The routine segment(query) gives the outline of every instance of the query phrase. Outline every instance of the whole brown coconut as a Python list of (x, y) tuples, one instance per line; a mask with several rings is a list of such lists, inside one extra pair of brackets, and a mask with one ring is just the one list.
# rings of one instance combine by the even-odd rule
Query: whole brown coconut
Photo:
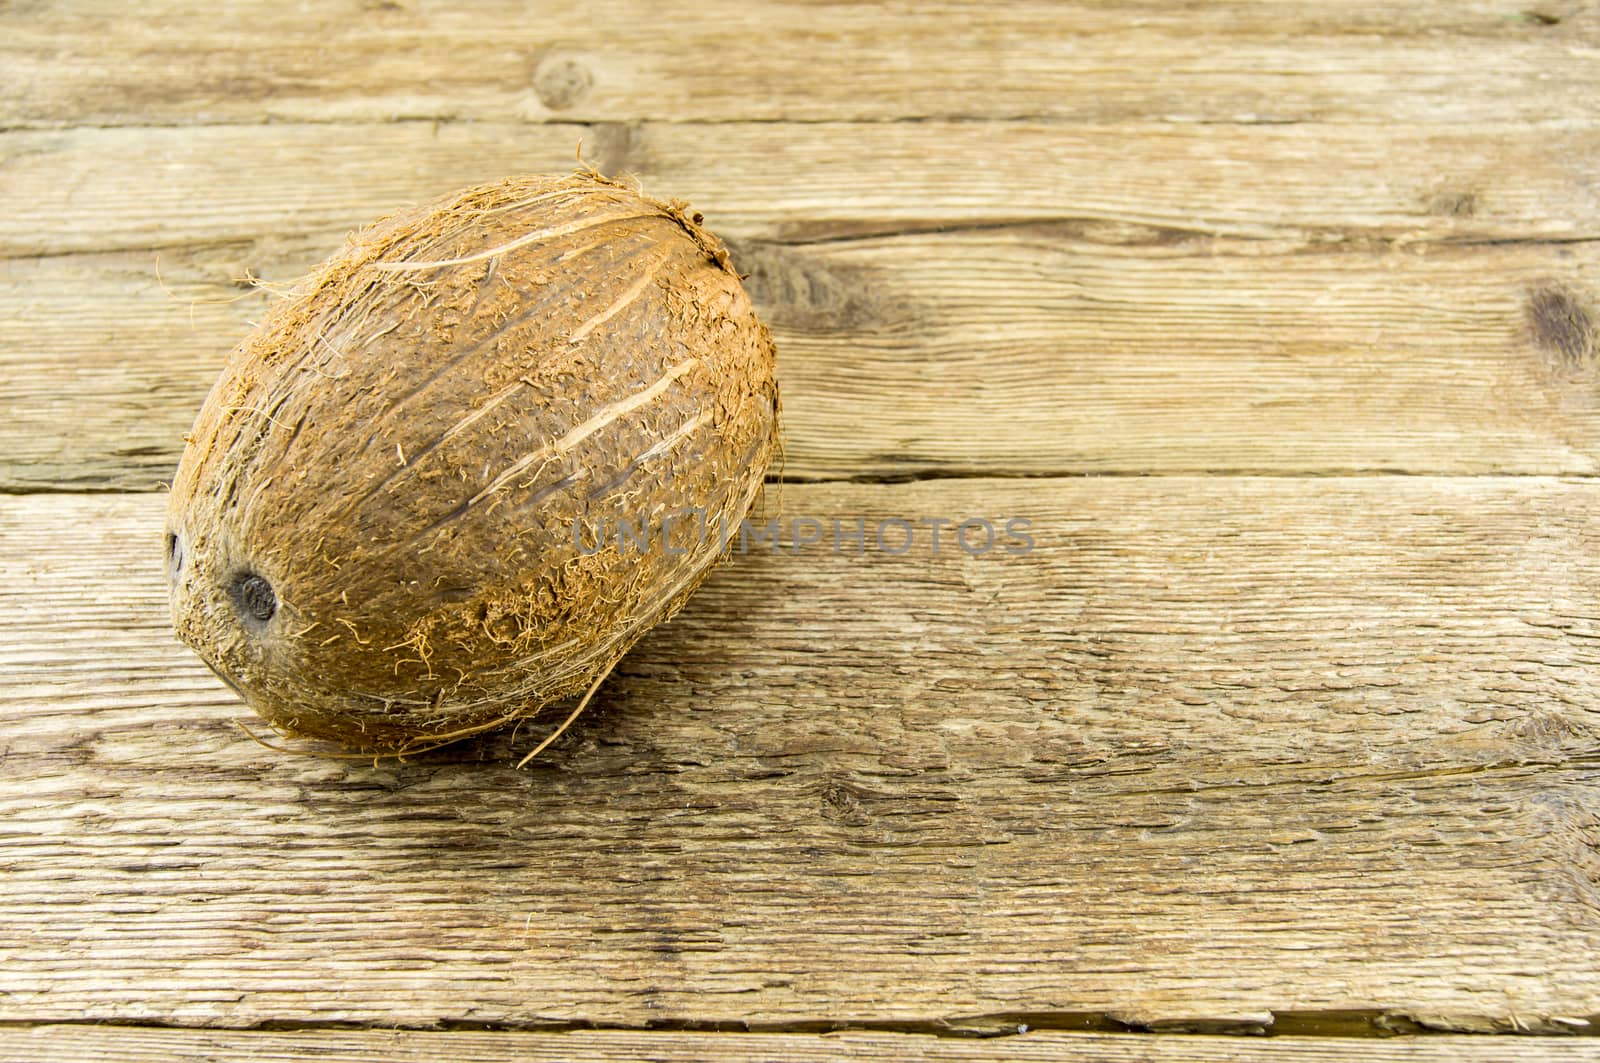
[(704, 579), (756, 497), (777, 444), (778, 404), (773, 347), (721, 245), (680, 202), (660, 202), (592, 173), (518, 178), (468, 190), (370, 225), (294, 290), (237, 349), (199, 414), (171, 489), (166, 541), (176, 632), (278, 730), (380, 753), (402, 752), (481, 731), (591, 688), (649, 627), (671, 615)]

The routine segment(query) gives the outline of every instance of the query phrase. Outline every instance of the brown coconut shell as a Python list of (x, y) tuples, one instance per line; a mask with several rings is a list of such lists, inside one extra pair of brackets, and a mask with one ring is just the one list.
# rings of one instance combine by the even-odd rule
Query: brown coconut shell
[(725, 249), (681, 203), (652, 200), (621, 183), (586, 173), (518, 178), (470, 189), (368, 226), (277, 304), (235, 352), (198, 416), (172, 486), (166, 533), (176, 633), (278, 730), (380, 753), (405, 751), (492, 727), (588, 689), (652, 626), (671, 615), (707, 576), (757, 495), (776, 448), (779, 405), (771, 337), (754, 312)]

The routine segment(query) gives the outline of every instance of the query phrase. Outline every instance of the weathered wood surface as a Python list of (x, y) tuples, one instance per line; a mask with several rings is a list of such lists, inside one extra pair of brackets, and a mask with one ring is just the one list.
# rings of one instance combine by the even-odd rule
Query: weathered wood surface
[[(1145, 128), (1065, 132), (1050, 126), (914, 125), (647, 127), (610, 154), (658, 191), (687, 194), (732, 238), (758, 304), (778, 331), (787, 425), (787, 473), (794, 478), (1141, 471), (1592, 473), (1600, 461), (1600, 374), (1592, 305), (1600, 229), (1588, 172), (1570, 161), (1600, 152), (1593, 129)], [(238, 285), (247, 274), (286, 284), (338, 245), (345, 230), (404, 201), (511, 170), (566, 167), (583, 128), (393, 125), (109, 130), (0, 134), (0, 195), (18, 207), (0, 219), (0, 271), (0, 397), (14, 414), (0, 423), (0, 489), (151, 488), (168, 476), (205, 388), (266, 297)], [(708, 135), (726, 154), (704, 158)], [(80, 431), (59, 430), (91, 410)]]
[(624, 127), (482, 123), (327, 124), (10, 131), (0, 135), (0, 187), (10, 207), (0, 219), (0, 253), (9, 256), (168, 248), (309, 234), (339, 235), (396, 206), (512, 172), (571, 168), (579, 151), (600, 170), (634, 173), (658, 194), (690, 198), (722, 234), (803, 242), (942, 228), (970, 228), (1051, 221), (1076, 223), (1087, 242), (1164, 247), (1213, 237), (1265, 241), (1261, 250), (1518, 241), (1573, 242), (1600, 237), (1586, 163), (1600, 150), (1600, 131), (1591, 125), (1438, 127), (1416, 122), (1382, 126), (1192, 126), (1146, 123), (1075, 127), (1029, 122), (990, 125), (931, 121), (869, 124), (663, 123)]
[(260, 748), (234, 726), (242, 708), (167, 632), (158, 554), (161, 495), (15, 497), (0, 508), (0, 696), (7, 708), (0, 790), (0, 1020), (115, 1019), (232, 1027), (287, 1021), (409, 1025), (462, 1022), (933, 1022), (1002, 1015), (1046, 1025), (1088, 1012), (1131, 1024), (1270, 1025), (1274, 1015), (1350, 1012), (1446, 1028), (1563, 1030), (1595, 1017), (1600, 760), (1593, 692), (1600, 683), (1600, 511), (1592, 482), (1532, 478), (1157, 478), (785, 486), (783, 512), (826, 519), (1028, 517), (1036, 547), (1025, 555), (932, 553), (749, 552), (625, 661), (589, 715), (530, 772), (509, 765), (549, 722), (398, 765), (289, 757)]
[[(1124, 1026), (1314, 1034), (1450, 1029), (1589, 1033), (1600, 1020), (1600, 506), (1600, 348), (1596, 325), (1600, 21), (1577, 2), (851, 5), (713, 0), (690, 9), (644, 4), (154, 4), (0, 4), (0, 490), (0, 558), (0, 1024), (0, 1059), (151, 1058), (634, 1058), (1391, 1058), (1588, 1058), (1595, 1041), (1208, 1039), (1111, 1035)], [(907, 555), (758, 552), (741, 558), (626, 662), (587, 717), (531, 772), (507, 766), (549, 721), (400, 765), (285, 757), (243, 736), (238, 702), (168, 634), (159, 567), (160, 485), (221, 358), (266, 299), (239, 279), (288, 282), (373, 215), (477, 180), (570, 166), (580, 140), (587, 160), (693, 202), (727, 236), (780, 340), (790, 477), (919, 482), (783, 486), (784, 512), (820, 517), (1032, 517), (1038, 549), (1023, 556)], [(844, 1038), (778, 1034), (163, 1030), (154, 1026), (665, 1024), (817, 1030), (859, 1021), (887, 1028)], [(1003, 1032), (1024, 1024), (1052, 1030), (986, 1043), (915, 1037), (905, 1031)]]
[(92, 4), (84, 14), (35, 3), (9, 8), (0, 48), (0, 121), (20, 125), (420, 118), (759, 119), (785, 123), (936, 116), (996, 121), (1036, 115), (1082, 123), (1147, 116), (1172, 121), (1452, 122), (1592, 120), (1600, 88), (1592, 13), (1572, 0), (1548, 0), (1533, 7), (1480, 0), (1428, 0), (1416, 3), (1249, 0), (1200, 5), (1161, 2), (984, 4), (899, 2), (879, 5), (713, 0), (686, 8), (630, 2), (485, 3), (453, 8), (394, 1), (297, 6), (254, 0), (221, 6), (166, 0), (129, 10)]
[(1561, 1063), (1600, 1060), (1600, 1041), (1522, 1038), (1514, 1042), (1460, 1035), (1361, 1041), (1325, 1038), (1157, 1037), (1127, 1034), (1033, 1032), (1000, 1040), (977, 1040), (880, 1033), (848, 1032), (828, 1035), (577, 1031), (554, 1034), (513, 1032), (315, 1031), (289, 1033), (47, 1026), (10, 1031), (0, 1041), (0, 1063), (98, 1063), (109, 1058), (130, 1063), (258, 1063), (262, 1060), (330, 1063), (497, 1063), (577, 1060), (746, 1063), (832, 1063), (838, 1061), (985, 1063), (1000, 1058), (1022, 1062), (1066, 1060), (1085, 1063), (1500, 1063), (1510, 1057), (1528, 1063)]

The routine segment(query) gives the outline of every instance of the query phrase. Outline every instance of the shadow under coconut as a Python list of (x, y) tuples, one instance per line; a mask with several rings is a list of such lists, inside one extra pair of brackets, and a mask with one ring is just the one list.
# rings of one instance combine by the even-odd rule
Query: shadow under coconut
[[(757, 641), (738, 635), (752, 623), (752, 603), (783, 593), (771, 558), (748, 555), (717, 570), (674, 619), (647, 633), (606, 679), (582, 713), (539, 756), (520, 769), (516, 765), (567, 718), (577, 699), (551, 704), (533, 716), (443, 747), (398, 758), (293, 758), (312, 762), (299, 786), (306, 808), (329, 813), (348, 805), (352, 793), (362, 794), (363, 816), (369, 818), (390, 795), (413, 828), (412, 837), (424, 849), (440, 843), (457, 855), (463, 847), (492, 851), (512, 837), (549, 842), (562, 834), (562, 821), (582, 830), (589, 814), (626, 805), (630, 820), (682, 812), (693, 804), (676, 781), (687, 771), (709, 772), (721, 781), (750, 774), (760, 726), (743, 705), (727, 702), (730, 691), (742, 702), (758, 700), (770, 711), (777, 706), (758, 688), (765, 653)], [(457, 824), (471, 824), (471, 838), (460, 837)], [(771, 775), (766, 766), (753, 766), (757, 775)]]

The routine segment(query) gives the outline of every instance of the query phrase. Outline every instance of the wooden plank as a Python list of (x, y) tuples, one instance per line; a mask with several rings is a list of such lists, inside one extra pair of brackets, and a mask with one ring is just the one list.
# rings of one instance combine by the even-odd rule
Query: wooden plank
[(1486, 0), (1433, 0), (1405, 5), (1327, 0), (1285, 5), (1259, 0), (1210, 4), (1096, 3), (796, 5), (770, 0), (709, 0), (688, 10), (641, 2), (482, 3), (465, 9), (405, 3), (304, 7), (255, 0), (225, 7), (167, 0), (141, 5), (138, 14), (108, 3), (8, 6), (0, 15), (0, 120), (5, 125), (186, 123), (340, 118), (379, 121), (391, 118), (761, 120), (1045, 117), (1085, 122), (1146, 118), (1246, 122), (1418, 120), (1434, 123), (1589, 120), (1600, 97), (1593, 23), (1566, 0), (1527, 9)]
[(926, 524), (908, 552), (751, 551), (714, 577), (681, 615), (633, 652), (585, 718), (531, 771), (509, 767), (548, 722), (396, 765), (296, 757), (264, 751), (233, 727), (239, 705), (166, 631), (158, 495), (20, 496), (0, 503), (0, 721), (0, 1022), (86, 1020), (222, 1026), (292, 1023), (934, 1023), (976, 1017), (1060, 1025), (1088, 1013), (1135, 1025), (1264, 1025), (1277, 1014), (1372, 1012), (1442, 1028), (1564, 1030), (1600, 1014), (1600, 839), (1594, 809), (1600, 798), (1600, 512), (1593, 483), (1536, 478), (1156, 478), (785, 486), (781, 512), (824, 520), (1031, 519), (1029, 552), (932, 550)]
[[(920, 124), (882, 126), (656, 126), (599, 140), (599, 155), (640, 168), (652, 189), (690, 193), (734, 239), (758, 300), (779, 331), (789, 422), (788, 473), (798, 477), (1214, 470), (1588, 473), (1596, 467), (1599, 407), (1594, 400), (1593, 243), (1595, 204), (1574, 158), (1600, 150), (1597, 130), (1213, 129), (1008, 127)], [(0, 246), (22, 258), (0, 263), (0, 394), (12, 415), (0, 423), (0, 488), (150, 488), (171, 473), (180, 438), (222, 358), (262, 303), (234, 283), (247, 272), (286, 282), (336, 246), (342, 232), (404, 200), (514, 168), (565, 166), (583, 128), (477, 126), (269, 127), (8, 134), (0, 191), (16, 207), (0, 220)], [(726, 149), (719, 167), (702, 150), (710, 134)]]
[(698, 1033), (583, 1030), (553, 1034), (512, 1032), (324, 1031), (272, 1032), (46, 1026), (9, 1031), (0, 1042), (0, 1063), (96, 1063), (107, 1058), (132, 1063), (240, 1063), (316, 1061), (320, 1063), (494, 1063), (583, 1060), (742, 1063), (923, 1060), (950, 1063), (1071, 1060), (1088, 1063), (1498, 1063), (1512, 1056), (1526, 1063), (1600, 1060), (1600, 1041), (1544, 1038), (1498, 1039), (1457, 1035), (1363, 1040), (1323, 1038), (1156, 1037), (1134, 1034), (1032, 1032), (1003, 1039), (975, 1040), (854, 1031), (834, 1034)]
[(801, 241), (955, 226), (970, 228), (1045, 220), (1073, 222), (1093, 240), (1158, 245), (1225, 237), (1316, 245), (1526, 240), (1569, 241), (1600, 237), (1586, 161), (1600, 152), (1600, 130), (1589, 122), (1550, 127), (1494, 124), (1484, 119), (1467, 130), (1403, 122), (1351, 127), (1319, 125), (1220, 127), (1143, 123), (1101, 127), (933, 122), (876, 124), (688, 123), (595, 126), (476, 123), (339, 124), (14, 131), (0, 135), (0, 194), (10, 207), (0, 218), (0, 256), (159, 248), (234, 240), (339, 234), (408, 203), (517, 171), (570, 169), (579, 146), (602, 171), (634, 173), (653, 194), (689, 198), (726, 236)]
[[(785, 473), (793, 478), (1208, 471), (1594, 474), (1600, 467), (1600, 418), (1592, 324), (1573, 348), (1562, 306), (1582, 315), (1600, 262), (1600, 245), (1264, 253), (1250, 241), (1205, 241), (1168, 248), (1106, 244), (1061, 227), (1037, 226), (793, 245), (746, 240), (735, 249), (756, 304), (777, 333), (785, 408)], [(269, 298), (233, 282), (247, 272), (292, 279), (333, 245), (265, 240), (161, 253), (129, 253), (0, 262), (0, 431), (0, 488), (151, 489), (170, 477), (192, 418), (225, 357)]]

